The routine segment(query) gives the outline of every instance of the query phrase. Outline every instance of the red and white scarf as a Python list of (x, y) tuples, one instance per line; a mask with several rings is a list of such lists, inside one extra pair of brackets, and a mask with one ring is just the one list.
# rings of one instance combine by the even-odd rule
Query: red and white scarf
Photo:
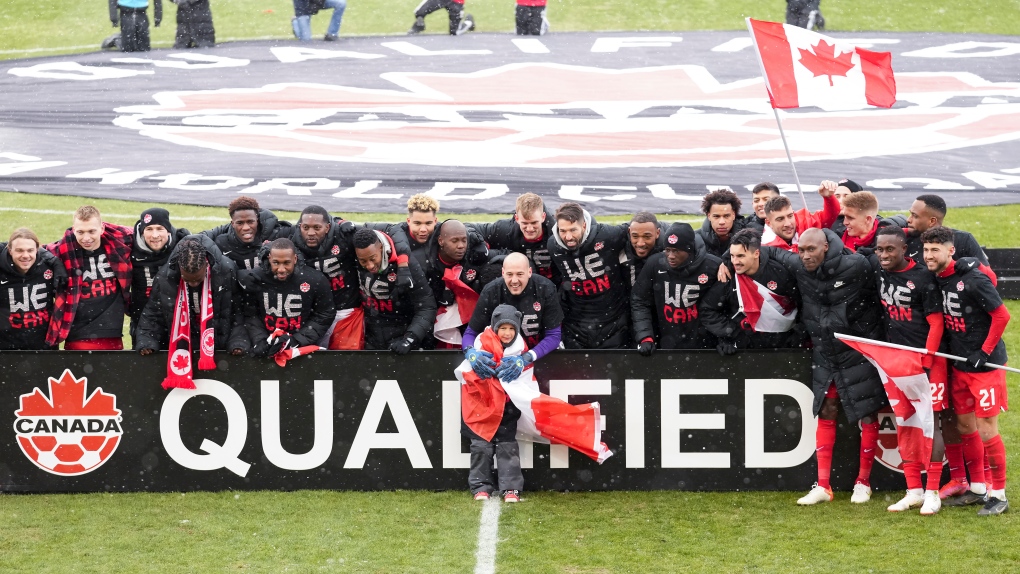
[[(164, 389), (178, 388), (195, 389), (191, 356), (191, 315), (187, 284), (182, 278), (179, 285), (170, 341), (170, 353), (168, 357), (167, 375), (162, 384)], [(201, 311), (200, 316), (201, 330), (200, 358), (198, 368), (202, 370), (213, 370), (217, 367), (214, 358), (215, 338), (214, 329), (208, 324), (213, 315), (213, 309), (210, 270), (207, 266), (201, 293)]]

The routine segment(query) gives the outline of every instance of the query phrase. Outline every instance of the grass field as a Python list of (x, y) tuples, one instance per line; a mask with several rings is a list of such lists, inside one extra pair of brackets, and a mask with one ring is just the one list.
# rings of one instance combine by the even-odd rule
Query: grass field
[[(465, 492), (245, 492), (156, 494), (0, 495), (0, 573), (131, 572), (469, 572), (474, 570), (480, 508)], [(792, 504), (800, 493), (525, 493), (524, 503), (505, 508), (500, 519), (495, 569), (502, 572), (547, 573), (684, 572), (944, 572), (959, 568), (987, 573), (1015, 573), (1020, 563), (1020, 515), (1018, 511), (993, 519), (978, 519), (972, 510), (945, 509), (933, 518), (886, 513), (885, 506), (900, 497), (900, 492), (878, 492), (867, 506), (850, 506), (847, 493), (837, 493), (836, 503), (803, 509)], [(743, 16), (782, 20), (783, 1), (548, 0), (553, 30), (664, 30), (741, 29)], [(831, 30), (935, 31), (1016, 34), (1020, 29), (1020, 0), (989, 0), (971, 3), (863, 0), (855, 2), (826, 0), (822, 7)], [(24, 0), (5, 0), (0, 8), (0, 59), (92, 51), (112, 31), (104, 2), (52, 3)], [(130, 225), (148, 204), (69, 197), (0, 193), (0, 240), (14, 227), (30, 225), (45, 242), (57, 238), (70, 223), (70, 213), (83, 202), (97, 204), (110, 221)], [(218, 39), (290, 38), (291, 3), (285, 0), (212, 0)], [(416, 0), (351, 0), (341, 34), (400, 34), (407, 30)], [(946, 225), (968, 229), (987, 247), (1016, 247), (1020, 205), (951, 210)], [(512, 31), (513, 2), (467, 1), (483, 32)], [(226, 220), (224, 208), (169, 205), (176, 224), (198, 231)], [(1000, 420), (1014, 482), (1020, 458), (1020, 419), (1009, 413)], [(169, 47), (174, 33), (174, 6), (167, 1), (163, 26), (153, 31), (154, 47)], [(1020, 356), (1020, 330), (1011, 326), (1005, 336), (1011, 356)], [(396, 221), (395, 214), (346, 214), (355, 220)], [(442, 30), (442, 13), (429, 18), (430, 32)], [(1015, 322), (1020, 320), (1020, 302), (1007, 302)], [(326, 17), (315, 17), (312, 29), (321, 36)], [(1016, 392), (1019, 379), (1011, 373), (1008, 384)]]

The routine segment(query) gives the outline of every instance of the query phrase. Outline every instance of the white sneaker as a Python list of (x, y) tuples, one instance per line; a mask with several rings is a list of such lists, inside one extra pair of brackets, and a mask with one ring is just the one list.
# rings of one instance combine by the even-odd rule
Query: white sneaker
[(850, 503), (861, 504), (870, 501), (872, 490), (870, 487), (859, 482), (854, 485), (852, 497), (851, 495)]
[(833, 494), (831, 489), (820, 487), (816, 482), (807, 495), (797, 500), (797, 505), (813, 505), (824, 502), (831, 502), (833, 499)]
[(903, 512), (921, 506), (925, 501), (924, 491), (920, 489), (915, 489), (911, 490), (907, 490), (904, 498), (886, 508), (890, 512)]
[(934, 491), (930, 490), (924, 493), (924, 502), (919, 513), (922, 515), (929, 516), (938, 513), (942, 505), (942, 501), (939, 495), (939, 491)]

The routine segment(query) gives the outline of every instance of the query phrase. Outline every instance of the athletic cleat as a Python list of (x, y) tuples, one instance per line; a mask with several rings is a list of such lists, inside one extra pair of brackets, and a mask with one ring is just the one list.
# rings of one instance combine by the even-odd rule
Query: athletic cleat
[(334, 42), (339, 40), (337, 35), (330, 34), (326, 34), (324, 37), (324, 41), (330, 42)]
[(978, 494), (968, 490), (968, 491), (958, 496), (951, 497), (944, 500), (943, 504), (948, 507), (960, 507), (986, 503), (988, 500), (987, 494)]
[(890, 512), (903, 512), (913, 508), (919, 507), (926, 501), (922, 490), (919, 489), (915, 490), (907, 490), (905, 497), (886, 508)]
[(924, 495), (924, 501), (920, 511), (920, 515), (929, 516), (938, 513), (942, 505), (942, 500), (939, 495), (939, 491), (927, 491)]
[(969, 491), (969, 483), (966, 481), (961, 481), (957, 479), (952, 479), (939, 489), (939, 497), (943, 500), (947, 498), (957, 496)]
[(425, 31), (425, 27), (424, 18), (417, 18), (415, 22), (412, 26), (410, 30), (408, 31), (408, 35), (415, 35)]
[(509, 490), (504, 492), (504, 503), (516, 503), (520, 502), (519, 491), (515, 490)]
[(824, 502), (831, 502), (833, 499), (833, 494), (831, 488), (822, 488), (816, 482), (808, 494), (797, 500), (797, 505), (813, 505)]
[(986, 516), (999, 515), (1005, 513), (1009, 509), (1008, 500), (1000, 499), (993, 497), (989, 497), (985, 505), (977, 512), (978, 516)]
[(480, 491), (480, 492), (475, 493), (473, 499), (477, 501), (485, 501), (489, 499), (490, 497), (489, 493), (484, 491)]
[(863, 483), (857, 482), (854, 486), (852, 495), (850, 501), (856, 504), (862, 504), (870, 501), (872, 493), (872, 489)]

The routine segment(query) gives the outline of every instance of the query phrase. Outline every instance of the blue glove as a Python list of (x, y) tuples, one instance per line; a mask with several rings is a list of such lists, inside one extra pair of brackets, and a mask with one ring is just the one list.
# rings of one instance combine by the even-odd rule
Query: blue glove
[(523, 355), (504, 357), (496, 370), (496, 374), (501, 381), (509, 383), (517, 379), (521, 374), (525, 367), (533, 362), (531, 353), (527, 353)]
[(496, 374), (494, 369), (496, 365), (492, 353), (472, 348), (465, 351), (465, 357), (471, 366), (472, 370), (481, 378), (489, 378), (495, 376)]

